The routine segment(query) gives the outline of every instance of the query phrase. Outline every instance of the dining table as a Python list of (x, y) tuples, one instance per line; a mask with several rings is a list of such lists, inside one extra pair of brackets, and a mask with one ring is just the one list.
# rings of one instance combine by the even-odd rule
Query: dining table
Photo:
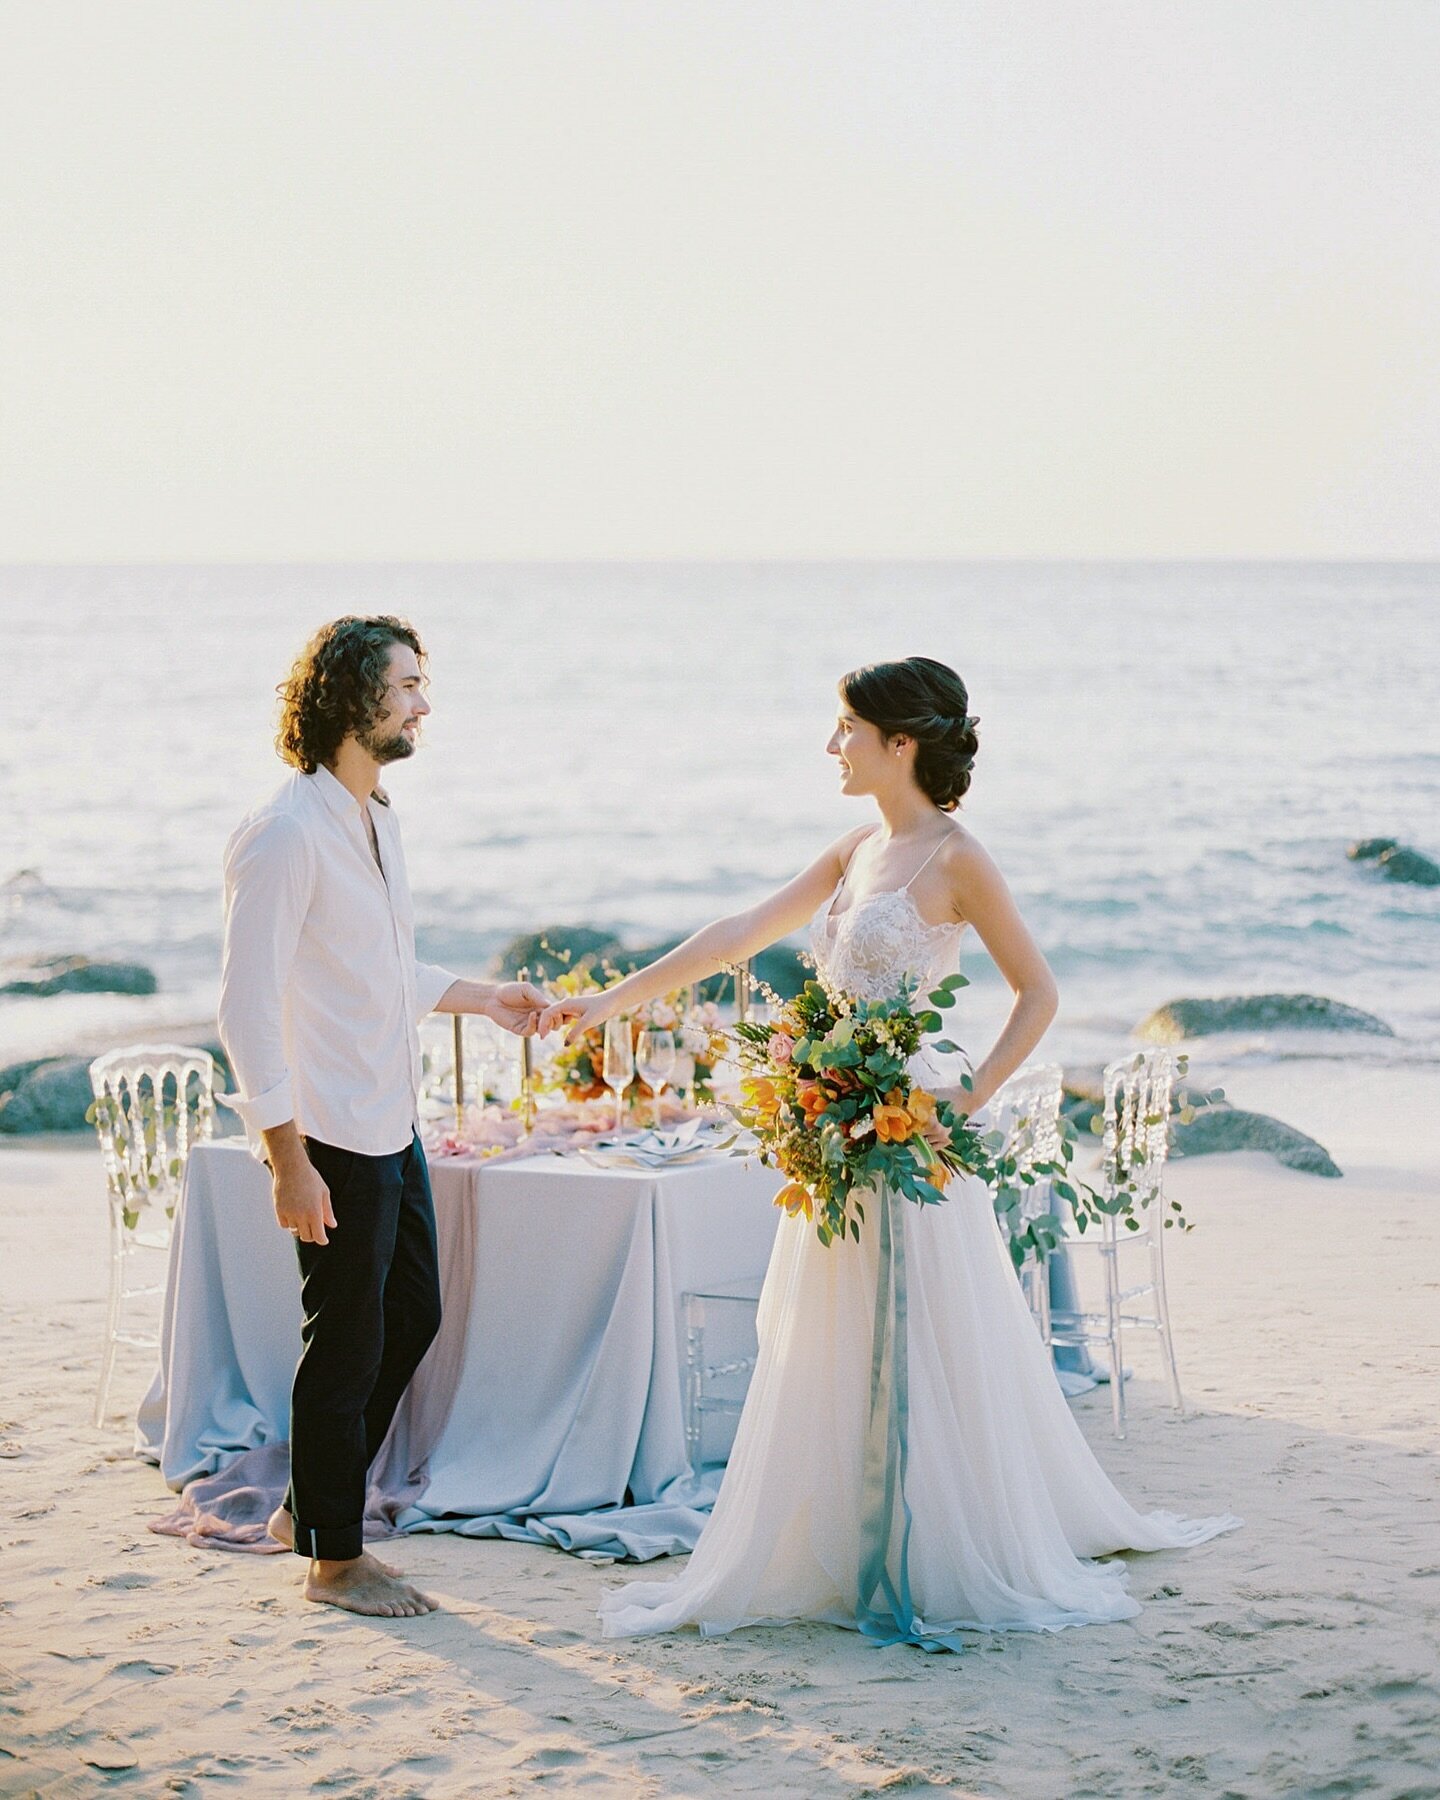
[[(718, 1486), (719, 1469), (691, 1467), (686, 1439), (684, 1297), (696, 1291), (754, 1293), (766, 1269), (778, 1220), (775, 1175), (757, 1161), (713, 1150), (689, 1160), (653, 1167), (604, 1163), (573, 1153), (517, 1157), (428, 1154), (441, 1270), (442, 1323), (373, 1466), (367, 1520), (393, 1532), (444, 1531), (547, 1542), (584, 1555), (642, 1559), (692, 1548)], [(238, 1138), (193, 1145), (172, 1237), (157, 1369), (137, 1417), (136, 1454), (157, 1464), (167, 1484), (212, 1521), (241, 1488), (261, 1510), (287, 1470), (290, 1389), (301, 1344), (300, 1280), (294, 1241), (274, 1220), (269, 1172)]]

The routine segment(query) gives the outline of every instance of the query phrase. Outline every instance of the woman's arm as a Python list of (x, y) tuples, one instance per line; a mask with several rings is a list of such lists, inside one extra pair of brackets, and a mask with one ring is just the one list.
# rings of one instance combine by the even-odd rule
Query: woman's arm
[(986, 1104), (1036, 1047), (1058, 1010), (1058, 990), (1053, 974), (1023, 919), (998, 868), (983, 847), (967, 834), (945, 853), (954, 909), (973, 925), (1015, 996), (1007, 1022), (986, 1057), (973, 1069), (973, 1090), (958, 1088), (943, 1095), (960, 1111), (973, 1112)]
[(538, 1029), (542, 1035), (568, 1022), (570, 1041), (607, 1019), (634, 1010), (655, 998), (701, 981), (728, 964), (742, 962), (808, 922), (837, 886), (857, 842), (865, 833), (863, 826), (836, 841), (794, 879), (751, 907), (707, 924), (671, 951), (602, 992), (554, 1002), (541, 1017)]

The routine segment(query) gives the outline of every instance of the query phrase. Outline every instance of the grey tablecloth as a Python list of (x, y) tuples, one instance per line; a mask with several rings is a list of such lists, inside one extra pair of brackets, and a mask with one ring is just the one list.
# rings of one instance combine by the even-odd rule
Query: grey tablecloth
[[(760, 1165), (719, 1158), (658, 1173), (594, 1168), (577, 1160), (548, 1157), (500, 1165), (450, 1159), (432, 1161), (444, 1294), (444, 1323), (407, 1396), (373, 1472), (372, 1512), (402, 1531), (454, 1531), (552, 1542), (582, 1553), (646, 1558), (693, 1547), (714, 1490), (689, 1478), (683, 1433), (680, 1295), (688, 1289), (763, 1273), (775, 1231), (774, 1176)], [(273, 1483), (284, 1461), (273, 1450), (236, 1462), (287, 1437), (290, 1384), (299, 1348), (299, 1280), (292, 1240), (274, 1225), (267, 1174), (238, 1143), (213, 1143), (192, 1150), (171, 1256), (159, 1371), (137, 1419), (137, 1453), (158, 1463), (170, 1487), (213, 1493), (205, 1478), (247, 1467), (249, 1483)]]

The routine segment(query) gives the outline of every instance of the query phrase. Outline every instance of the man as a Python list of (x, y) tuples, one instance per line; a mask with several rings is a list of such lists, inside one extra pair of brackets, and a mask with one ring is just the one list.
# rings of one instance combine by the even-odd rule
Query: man
[(271, 1168), (276, 1219), (295, 1236), (302, 1281), (302, 1349), (291, 1398), (291, 1489), (270, 1522), (271, 1534), (310, 1560), (305, 1597), (360, 1613), (407, 1617), (434, 1610), (434, 1603), (362, 1549), (367, 1472), (412, 1375), (439, 1328), (440, 1300), (433, 1203), (416, 1127), (420, 1018), (430, 1011), (485, 1014), (519, 1035), (530, 1034), (547, 997), (527, 983), (490, 984), (464, 980), (415, 959), (412, 909), (396, 815), (377, 781), (383, 765), (413, 755), (427, 704), (422, 643), (408, 623), (383, 617), (343, 617), (318, 630), (284, 683), (277, 748), (294, 769), (277, 792), (239, 825), (225, 851), (225, 941), (218, 1026), (241, 1092), (234, 1099), (253, 1149)]

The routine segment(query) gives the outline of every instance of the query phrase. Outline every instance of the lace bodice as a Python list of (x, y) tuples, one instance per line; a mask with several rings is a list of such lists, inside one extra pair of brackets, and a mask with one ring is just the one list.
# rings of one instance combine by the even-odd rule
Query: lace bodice
[(834, 917), (831, 912), (839, 886), (829, 900), (813, 917), (810, 930), (811, 950), (829, 985), (862, 999), (889, 999), (907, 979), (931, 985), (956, 967), (963, 924), (930, 925), (922, 918), (908, 888), (873, 893)]

